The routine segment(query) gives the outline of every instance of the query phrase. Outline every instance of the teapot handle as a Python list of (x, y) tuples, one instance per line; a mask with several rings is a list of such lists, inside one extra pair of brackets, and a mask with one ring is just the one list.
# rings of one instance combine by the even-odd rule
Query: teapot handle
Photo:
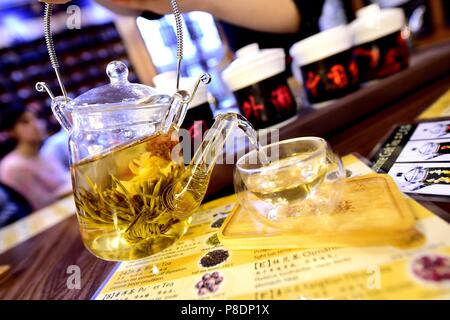
[(73, 127), (72, 123), (70, 119), (70, 114), (67, 109), (66, 106), (69, 100), (71, 99), (60, 96), (55, 98), (52, 102), (51, 108), (53, 113), (55, 117), (63, 128), (69, 133), (72, 131), (72, 127)]
[(72, 129), (72, 124), (70, 115), (66, 108), (67, 103), (70, 101), (70, 98), (63, 96), (55, 97), (54, 95), (45, 82), (38, 82), (35, 87), (38, 92), (47, 92), (51, 99), (51, 108), (54, 115), (57, 120), (60, 124), (66, 131), (70, 133)]
[(205, 73), (199, 77), (191, 94), (184, 90), (178, 90), (172, 97), (170, 103), (169, 108), (163, 120), (163, 125), (162, 129), (163, 133), (167, 134), (174, 125), (178, 129), (180, 128), (185, 118), (188, 108), (189, 103), (191, 103), (197, 92), (199, 85), (202, 84), (206, 85), (210, 83), (212, 79), (209, 74)]
[(186, 115), (190, 98), (189, 94), (185, 90), (180, 90), (173, 95), (169, 105), (169, 108), (163, 120), (162, 131), (165, 135), (170, 131), (172, 127), (179, 129)]

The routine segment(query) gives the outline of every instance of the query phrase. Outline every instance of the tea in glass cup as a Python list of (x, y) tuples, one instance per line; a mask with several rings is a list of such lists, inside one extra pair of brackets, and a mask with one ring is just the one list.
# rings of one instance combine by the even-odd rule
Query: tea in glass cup
[[(239, 203), (243, 208), (250, 211), (263, 220), (263, 222), (283, 229), (292, 229), (302, 223), (302, 217), (314, 215), (324, 215), (332, 213), (339, 202), (345, 177), (345, 171), (339, 157), (333, 152), (324, 139), (312, 137), (307, 137), (284, 141), (261, 148), (260, 152), (253, 151), (239, 159), (236, 166), (234, 181), (235, 189)], [(270, 161), (261, 161), (259, 154), (265, 155)]]

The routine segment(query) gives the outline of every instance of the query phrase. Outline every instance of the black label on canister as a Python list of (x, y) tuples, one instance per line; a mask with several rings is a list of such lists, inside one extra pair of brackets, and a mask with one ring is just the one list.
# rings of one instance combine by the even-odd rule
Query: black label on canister
[(312, 104), (324, 102), (342, 97), (356, 90), (359, 84), (359, 74), (357, 64), (352, 58), (352, 51), (348, 50), (311, 64), (300, 67), (304, 84), (305, 91), (308, 101)]
[(407, 68), (409, 64), (410, 55), (407, 41), (403, 38), (401, 30), (373, 41), (355, 47), (353, 51), (354, 58), (358, 65), (361, 81), (365, 82), (386, 77), (399, 72)]
[(205, 132), (211, 128), (214, 122), (214, 117), (209, 103), (206, 102), (202, 104), (189, 109), (183, 122), (182, 128), (188, 130), (192, 140), (197, 139), (202, 140)]
[(257, 129), (263, 129), (284, 121), (296, 115), (297, 111), (297, 104), (287, 82), (287, 74), (283, 72), (252, 85), (234, 92), (236, 98), (241, 112), (252, 124)]

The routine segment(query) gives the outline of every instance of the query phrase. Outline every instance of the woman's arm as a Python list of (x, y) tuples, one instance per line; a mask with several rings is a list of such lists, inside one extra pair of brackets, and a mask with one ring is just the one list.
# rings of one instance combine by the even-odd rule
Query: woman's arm
[(224, 1), (220, 0), (209, 0), (205, 1), (199, 0), (199, 5), (203, 10), (212, 14), (218, 18), (227, 22), (251, 29), (264, 32), (285, 33), (295, 33), (299, 31), (300, 25), (300, 14), (293, 0), (228, 0)]
[[(230, 23), (251, 29), (265, 32), (284, 33), (293, 33), (298, 32), (300, 25), (300, 14), (293, 0), (179, 0), (178, 2), (181, 12), (198, 11), (204, 11), (210, 13), (219, 19)], [(114, 11), (120, 12), (120, 9), (134, 9), (140, 11), (149, 11), (160, 14), (166, 14), (171, 12), (169, 0), (99, 0), (98, 2)], [(62, 1), (60, 0), (50, 0), (53, 1)]]
[(69, 2), (72, 0), (40, 0), (38, 1), (43, 2), (51, 4), (64, 4)]
[[(219, 19), (230, 23), (251, 29), (264, 32), (283, 33), (293, 33), (298, 32), (300, 25), (300, 14), (293, 0), (179, 0), (178, 2), (181, 12), (198, 11), (204, 11), (210, 13)], [(171, 12), (171, 9), (169, 0), (98, 0), (99, 3), (114, 11), (121, 13), (125, 9), (134, 9), (136, 13), (143, 11), (150, 11), (160, 14), (166, 14)], [(61, 4), (69, 2), (71, 0), (38, 0), (42, 2)]]

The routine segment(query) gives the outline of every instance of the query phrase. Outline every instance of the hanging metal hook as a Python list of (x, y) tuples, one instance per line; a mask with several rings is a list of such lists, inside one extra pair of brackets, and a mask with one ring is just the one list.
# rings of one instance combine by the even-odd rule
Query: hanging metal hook
[(55, 95), (53, 93), (50, 89), (45, 82), (38, 82), (37, 84), (36, 82), (35, 89), (39, 92), (47, 92), (47, 93), (50, 97), (52, 101), (55, 99)]
[(198, 88), (201, 83), (205, 85), (207, 85), (211, 82), (212, 78), (210, 74), (206, 73), (203, 73), (198, 79), (196, 83), (188, 101), (186, 102), (188, 103), (192, 102), (197, 92)]

